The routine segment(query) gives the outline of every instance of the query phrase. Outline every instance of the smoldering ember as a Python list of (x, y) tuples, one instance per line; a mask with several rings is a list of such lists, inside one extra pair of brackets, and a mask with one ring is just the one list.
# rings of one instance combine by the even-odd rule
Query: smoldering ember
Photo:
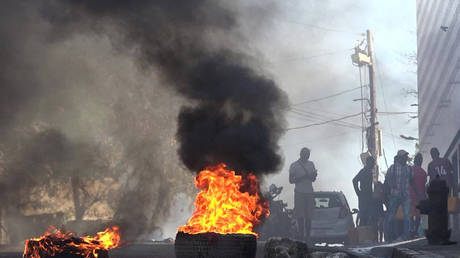
[(459, 71), (460, 50), (458, 46), (460, 2), (424, 0), (397, 1), (237, 0), (144, 0), (3, 0), (0, 7), (0, 257), (46, 258), (51, 257), (178, 257), (299, 257), (455, 257), (459, 253), (460, 225), (459, 177), (460, 165), (460, 104)]

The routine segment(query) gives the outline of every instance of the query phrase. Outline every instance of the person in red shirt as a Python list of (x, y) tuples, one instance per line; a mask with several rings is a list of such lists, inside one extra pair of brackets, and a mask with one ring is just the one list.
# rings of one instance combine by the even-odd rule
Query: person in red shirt
[(444, 158), (440, 157), (440, 154), (437, 148), (433, 147), (430, 151), (433, 160), (429, 163), (428, 168), (428, 174), (430, 178), (430, 182), (438, 176), (441, 178), (439, 179), (445, 180), (450, 190), (452, 187), (452, 176), (453, 168), (450, 162), (447, 158)]
[[(412, 229), (412, 233), (415, 237), (417, 235), (420, 224), (420, 211), (416, 207), (420, 200), (426, 199), (425, 191), (425, 187), (427, 180), (427, 174), (423, 168), (421, 167), (423, 162), (423, 157), (421, 153), (417, 153), (414, 158), (413, 175), (414, 184), (410, 186), (411, 207), (412, 225), (413, 225)], [(415, 192), (413, 188), (417, 188)]]

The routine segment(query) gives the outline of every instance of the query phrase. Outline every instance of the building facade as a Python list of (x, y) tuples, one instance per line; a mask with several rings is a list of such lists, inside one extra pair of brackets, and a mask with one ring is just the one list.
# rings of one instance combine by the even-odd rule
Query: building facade
[(420, 150), (425, 158), (424, 167), (431, 159), (429, 150), (433, 147), (437, 147), (442, 155), (450, 159), (454, 167), (454, 180), (458, 186), (460, 165), (460, 0), (416, 0), (417, 30), (417, 46), (418, 100), (419, 140)]

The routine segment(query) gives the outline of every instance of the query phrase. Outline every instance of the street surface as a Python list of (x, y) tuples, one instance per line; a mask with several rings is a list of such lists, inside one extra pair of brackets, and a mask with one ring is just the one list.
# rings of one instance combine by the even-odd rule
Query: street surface
[[(345, 253), (350, 257), (356, 257), (360, 258), (371, 257), (385, 257), (422, 258), (439, 258), (443, 257), (450, 258), (460, 258), (460, 244), (456, 244), (444, 246), (428, 245), (426, 238), (420, 238), (413, 240), (395, 243), (363, 246), (359, 247), (326, 247), (316, 246), (310, 249), (318, 255), (313, 257), (326, 257), (324, 253)], [(171, 258), (175, 257), (174, 248), (174, 243), (135, 243), (128, 246), (110, 251), (110, 257), (115, 258)], [(0, 258), (22, 258), (22, 247), (16, 247), (4, 246), (0, 248)], [(263, 258), (265, 241), (258, 241), (257, 258)], [(458, 234), (451, 239), (453, 240), (460, 239)]]
[[(171, 258), (175, 257), (174, 248), (174, 243), (136, 243), (126, 247), (113, 250), (109, 252), (111, 258)], [(21, 247), (4, 247), (0, 249), (0, 258), (22, 258), (22, 251)], [(265, 242), (259, 240), (256, 258), (264, 258), (264, 248)], [(339, 252), (340, 250), (336, 247), (315, 247), (314, 251), (331, 252)], [(367, 256), (355, 256), (358, 257), (369, 257)]]

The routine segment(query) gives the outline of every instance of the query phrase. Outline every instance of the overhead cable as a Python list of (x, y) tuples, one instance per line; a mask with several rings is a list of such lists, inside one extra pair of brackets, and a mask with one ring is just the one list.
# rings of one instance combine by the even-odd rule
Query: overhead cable
[(323, 125), (325, 124), (334, 122), (343, 120), (349, 118), (359, 116), (363, 113), (361, 112), (360, 112), (356, 114), (353, 114), (339, 118), (331, 120), (315, 123), (302, 126), (287, 128), (287, 130), (291, 130), (300, 129), (306, 128), (314, 126)]
[[(314, 113), (295, 108), (292, 109), (288, 111), (303, 117), (310, 121), (315, 122), (322, 122), (324, 121), (333, 119), (333, 118), (319, 114)], [(358, 129), (362, 129), (359, 125), (343, 121), (334, 122), (335, 125), (352, 128)], [(344, 115), (339, 115), (342, 116)]]
[(360, 86), (353, 88), (349, 89), (339, 92), (326, 96), (320, 98), (314, 99), (309, 100), (297, 103), (292, 105), (292, 106), (296, 106), (309, 103), (316, 102), (326, 99), (338, 96), (355, 90), (360, 89), (361, 89), (361, 86)]
[(334, 32), (350, 34), (356, 36), (356, 35), (360, 35), (363, 33), (359, 33), (350, 31), (341, 30), (332, 28), (330, 28), (319, 26), (312, 24), (305, 23), (294, 21), (278, 19), (275, 20), (278, 21), (287, 23), (296, 24), (302, 26), (308, 27), (319, 30)]
[(411, 111), (404, 111), (402, 112), (378, 112), (378, 114), (385, 115), (394, 115), (409, 114), (416, 114), (419, 112)]
[[(385, 96), (384, 90), (383, 81), (380, 69), (377, 69), (377, 74), (379, 78), (379, 84), (383, 98), (385, 110), (388, 111), (388, 108)], [(390, 128), (391, 136), (392, 134), (392, 142), (395, 149), (396, 149), (396, 146), (395, 139), (391, 122), (391, 118), (390, 120), (387, 116), (387, 121)], [(379, 66), (378, 63), (377, 55), (375, 55), (375, 62), (377, 66)], [(379, 114), (384, 114), (388, 112), (386, 112), (376, 112)]]
[(296, 61), (304, 61), (315, 58), (326, 56), (335, 55), (333, 54), (343, 53), (343, 52), (351, 50), (352, 49), (341, 49), (343, 50), (339, 50), (327, 52), (319, 54), (316, 55), (299, 57), (289, 58), (281, 60), (279, 60), (283, 62)]

